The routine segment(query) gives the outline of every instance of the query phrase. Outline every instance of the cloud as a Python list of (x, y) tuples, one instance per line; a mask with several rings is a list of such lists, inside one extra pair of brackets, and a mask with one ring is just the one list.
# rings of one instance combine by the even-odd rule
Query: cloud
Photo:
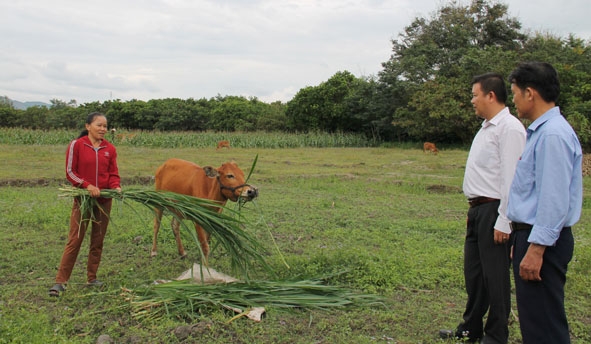
[[(428, 17), (446, 2), (427, 0), (274, 0), (247, 1), (237, 0), (205, 1), (177, 0), (117, 1), (113, 0), (85, 3), (63, 0), (46, 1), (32, 0), (5, 3), (0, 14), (0, 30), (4, 33), (0, 38), (3, 48), (0, 54), (0, 94), (18, 100), (76, 99), (79, 103), (117, 99), (194, 98), (213, 97), (218, 94), (256, 97), (264, 101), (289, 100), (303, 87), (320, 84), (339, 71), (347, 70), (358, 76), (374, 75), (382, 69), (381, 64), (390, 58), (392, 41), (416, 17)], [(560, 4), (543, 0), (534, 7), (526, 0), (513, 0), (509, 5), (510, 12), (515, 14), (525, 27), (546, 28), (559, 34), (572, 31), (588, 38), (590, 25), (584, 16), (591, 6), (586, 0), (564, 1)]]

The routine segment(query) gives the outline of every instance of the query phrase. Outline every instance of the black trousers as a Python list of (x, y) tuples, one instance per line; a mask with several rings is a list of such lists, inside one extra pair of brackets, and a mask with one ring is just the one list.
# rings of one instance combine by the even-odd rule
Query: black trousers
[(517, 231), (513, 233), (514, 240), (513, 265), (516, 293), (516, 297), (521, 331), (524, 344), (566, 344), (570, 343), (569, 329), (564, 304), (564, 288), (568, 263), (572, 258), (574, 247), (573, 235), (570, 227), (564, 227), (555, 246), (547, 247), (544, 253), (541, 274), (542, 282), (523, 281), (519, 275), (519, 266), (529, 247), (528, 238), (530, 234), (530, 230)]
[[(494, 243), (494, 226), (498, 216), (499, 200), (470, 208), (468, 212), (467, 227), (464, 249), (464, 273), (466, 289), (468, 298), (462, 322), (456, 330), (472, 339), (482, 338), (484, 343), (508, 343), (508, 321), (510, 313), (511, 300), (510, 267), (510, 243), (498, 245)], [(488, 310), (486, 325), (483, 319)]]

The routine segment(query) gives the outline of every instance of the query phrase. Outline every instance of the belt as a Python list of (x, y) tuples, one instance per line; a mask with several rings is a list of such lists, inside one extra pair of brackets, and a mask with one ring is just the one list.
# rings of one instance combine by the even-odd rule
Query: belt
[(497, 201), (499, 201), (499, 199), (492, 198), (486, 197), (476, 197), (474, 198), (468, 199), (468, 204), (469, 202), (470, 207), (475, 207), (483, 204), (492, 202)]
[(526, 230), (531, 230), (533, 227), (534, 226), (529, 224), (523, 223), (512, 222), (511, 221), (510, 226), (513, 232), (517, 231)]

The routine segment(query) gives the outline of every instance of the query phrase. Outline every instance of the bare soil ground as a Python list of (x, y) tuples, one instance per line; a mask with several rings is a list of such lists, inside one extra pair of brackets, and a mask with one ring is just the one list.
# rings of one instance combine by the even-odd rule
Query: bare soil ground
[(587, 176), (591, 175), (591, 154), (585, 154), (583, 160), (583, 164), (582, 168), (583, 172), (583, 176)]
[[(0, 180), (0, 187), (12, 186), (17, 187), (40, 187), (51, 186), (70, 185), (64, 178), (38, 178), (34, 179), (6, 179)], [(122, 178), (122, 185), (148, 185), (153, 184), (154, 180), (153, 176), (135, 176), (137, 177)]]
[[(65, 179), (47, 178), (42, 178), (38, 179), (10, 179), (0, 180), (0, 187), (12, 186), (25, 187), (50, 186), (54, 185), (58, 186), (66, 183)], [(127, 185), (149, 185), (153, 183), (153, 176), (135, 176), (137, 177), (123, 178), (122, 184)], [(584, 154), (582, 170), (583, 172), (583, 176), (591, 176), (591, 154)], [(429, 190), (432, 192), (441, 192), (441, 190)]]

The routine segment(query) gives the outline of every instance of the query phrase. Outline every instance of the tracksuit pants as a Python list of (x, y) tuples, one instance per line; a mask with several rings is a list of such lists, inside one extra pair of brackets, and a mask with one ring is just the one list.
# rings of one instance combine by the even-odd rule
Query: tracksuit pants
[(95, 207), (92, 209), (94, 217), (89, 220), (82, 221), (79, 201), (75, 199), (71, 213), (68, 240), (65, 247), (56, 278), (56, 283), (64, 284), (68, 282), (77, 259), (87, 228), (89, 223), (91, 224), (90, 243), (87, 265), (87, 282), (93, 282), (96, 278), (98, 269), (101, 259), (104, 239), (109, 221), (109, 216), (113, 199), (107, 199), (104, 203), (100, 203), (100, 207)]

